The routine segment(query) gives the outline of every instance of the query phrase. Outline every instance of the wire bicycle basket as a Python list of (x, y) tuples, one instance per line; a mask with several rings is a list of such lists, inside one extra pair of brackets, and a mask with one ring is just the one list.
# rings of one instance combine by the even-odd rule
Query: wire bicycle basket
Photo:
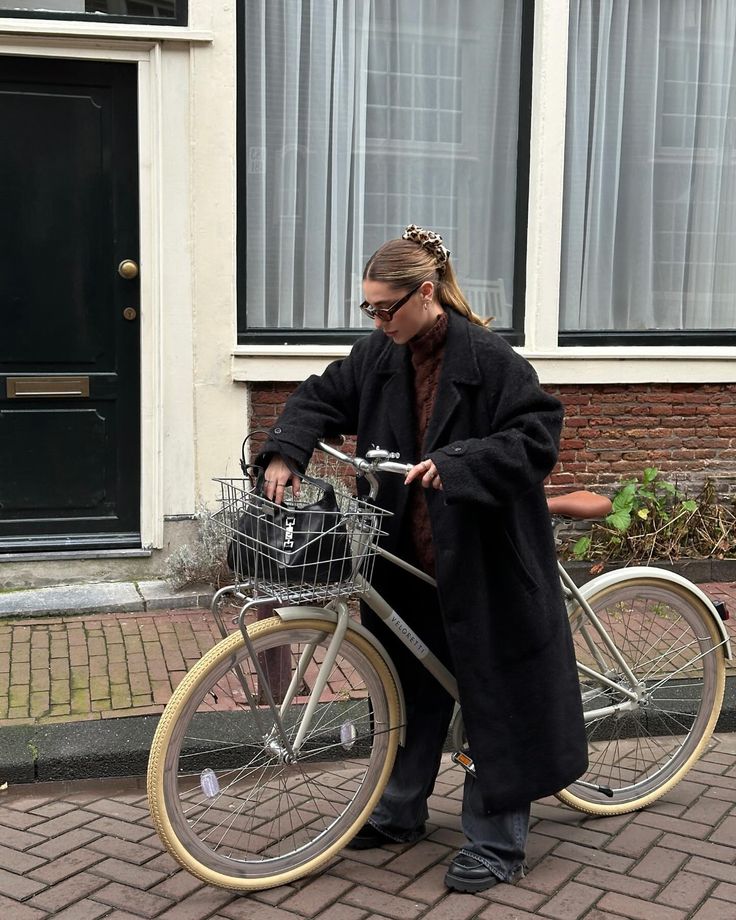
[(279, 505), (263, 496), (248, 478), (217, 478), (220, 488), (217, 510), (212, 515), (213, 521), (226, 532), (230, 542), (228, 560), (240, 590), (253, 596), (274, 597), (278, 602), (299, 603), (345, 598), (359, 592), (364, 578), (370, 581), (376, 554), (376, 542), (381, 535), (383, 518), (391, 513), (352, 495), (341, 480), (328, 483), (334, 491), (334, 501), (325, 502), (317, 487), (304, 482), (298, 499), (289, 498)]

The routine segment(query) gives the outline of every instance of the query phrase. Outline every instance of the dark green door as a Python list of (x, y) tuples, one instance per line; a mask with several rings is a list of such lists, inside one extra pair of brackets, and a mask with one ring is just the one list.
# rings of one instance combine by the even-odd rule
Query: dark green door
[(140, 484), (140, 368), (137, 114), (136, 65), (0, 56), (0, 202), (0, 551), (5, 553), (29, 550), (127, 547), (140, 546), (139, 500)]

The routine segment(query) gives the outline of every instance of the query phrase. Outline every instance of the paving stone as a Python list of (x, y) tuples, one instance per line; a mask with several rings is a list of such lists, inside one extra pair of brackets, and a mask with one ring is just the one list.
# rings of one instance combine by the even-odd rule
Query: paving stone
[[(378, 888), (391, 893), (396, 893), (406, 888), (410, 879), (405, 875), (396, 873), (383, 868), (367, 865), (350, 859), (341, 859), (332, 870), (335, 875), (352, 881), (356, 883)], [(441, 870), (443, 879), (446, 869), (444, 865)]]
[(725, 920), (733, 916), (733, 904), (716, 898), (711, 898), (691, 916), (691, 920)]
[(609, 835), (575, 826), (568, 826), (562, 823), (544, 820), (536, 824), (534, 829), (536, 834), (541, 834), (572, 842), (584, 846), (596, 849), (602, 849), (609, 841)]
[(499, 884), (483, 892), (479, 892), (477, 896), (481, 898), (532, 912), (546, 900), (545, 895), (528, 889), (523, 889), (519, 885)]
[(133, 913), (146, 918), (156, 917), (172, 905), (171, 899), (161, 897), (146, 891), (139, 891), (134, 887), (113, 882), (95, 892), (94, 900), (116, 907), (127, 910)]
[(94, 873), (108, 879), (140, 888), (145, 890), (165, 880), (165, 874), (138, 864), (134, 864), (115, 858), (108, 858), (96, 864), (93, 869)]
[(57, 912), (71, 905), (95, 892), (105, 884), (105, 880), (86, 872), (80, 872), (48, 888), (30, 901), (30, 905), (52, 912)]
[(33, 880), (0, 868), (0, 894), (5, 895), (12, 899), (20, 901), (26, 900), (35, 894), (47, 887), (44, 883)]
[(164, 897), (170, 898), (176, 902), (180, 901), (197, 890), (203, 887), (204, 883), (186, 871), (181, 870), (150, 889), (152, 893), (160, 895)]
[(736, 846), (736, 816), (732, 816), (725, 818), (722, 822), (709, 836), (709, 840), (718, 844), (723, 844), (730, 847)]
[(243, 898), (234, 901), (219, 909), (218, 913), (229, 920), (294, 920), (296, 915), (281, 909), (280, 907), (270, 906), (256, 901)]
[(65, 814), (34, 826), (33, 832), (44, 836), (48, 838), (54, 838), (88, 823), (95, 816), (87, 812), (78, 809), (74, 809)]
[(33, 854), (48, 859), (53, 859), (75, 850), (95, 840), (99, 835), (88, 827), (82, 827), (61, 835), (53, 839), (43, 842), (28, 851)]
[(626, 872), (635, 864), (633, 859), (604, 851), (589, 848), (567, 842), (563, 842), (554, 849), (554, 856), (580, 862), (586, 865), (592, 865), (618, 872)]
[(546, 903), (539, 908), (539, 915), (555, 918), (555, 920), (576, 920), (584, 915), (588, 910), (603, 895), (601, 890), (572, 881), (567, 883)]
[(453, 852), (442, 844), (426, 840), (422, 840), (402, 852), (386, 864), (385, 868), (391, 872), (412, 877), (416, 876), (441, 860), (449, 862)]
[(105, 915), (110, 916), (108, 906), (90, 900), (84, 899), (77, 902), (60, 913), (54, 913), (54, 920), (95, 920)]
[(280, 907), (286, 910), (293, 910), (308, 917), (314, 917), (319, 916), (321, 911), (335, 901), (345, 892), (352, 887), (352, 883), (348, 880), (322, 875), (307, 884), (280, 904)]
[(733, 851), (730, 847), (705, 841), (693, 839), (673, 834), (666, 834), (661, 839), (659, 844), (663, 847), (678, 850), (695, 855), (699, 855), (712, 860), (721, 860), (729, 863), (733, 858)]
[[(685, 871), (679, 871), (669, 884), (663, 888), (656, 897), (657, 902), (677, 908), (692, 910), (705, 898), (716, 883), (713, 879)], [(736, 886), (732, 887), (736, 893)]]
[(663, 882), (669, 879), (687, 860), (687, 855), (660, 847), (655, 847), (646, 854), (631, 870), (632, 875), (653, 881)]
[(643, 825), (649, 828), (672, 832), (679, 835), (705, 839), (713, 828), (706, 824), (689, 821), (679, 818), (675, 818), (654, 813), (642, 812), (636, 816), (636, 826)]
[(85, 848), (73, 850), (65, 855), (46, 863), (39, 868), (29, 873), (29, 877), (47, 884), (52, 885), (85, 869), (104, 859), (103, 855)]
[(707, 876), (709, 878), (736, 884), (736, 866), (729, 865), (700, 857), (692, 857), (686, 864), (686, 869), (690, 872)]
[(609, 910), (614, 913), (620, 914), (632, 920), (687, 920), (687, 911), (659, 905), (617, 893), (607, 893), (600, 900), (598, 906), (603, 910)]
[(440, 903), (423, 915), (423, 920), (468, 920), (476, 915), (479, 907), (478, 898), (460, 893), (450, 893)]
[(532, 889), (547, 894), (552, 894), (580, 870), (580, 864), (551, 855), (546, 857), (534, 867), (533, 871), (518, 883), (520, 887)]
[(43, 920), (48, 917), (48, 912), (31, 907), (26, 904), (22, 904), (0, 895), (0, 915), (11, 920)]
[[(638, 857), (648, 850), (662, 834), (660, 830), (631, 823), (613, 838), (607, 845), (608, 850), (627, 856)], [(662, 817), (660, 816), (648, 816), (652, 817)]]
[(410, 920), (418, 916), (426, 910), (426, 905), (417, 902), (364, 887), (358, 886), (343, 896), (342, 900), (347, 903), (383, 914), (396, 920)]
[(576, 876), (576, 881), (606, 891), (612, 891), (626, 894), (643, 899), (653, 899), (659, 890), (659, 885), (653, 882), (634, 878), (629, 875), (622, 875), (598, 868), (586, 867)]
[(540, 916), (538, 913), (531, 913), (521, 909), (501, 904), (493, 904), (479, 914), (480, 920), (534, 920)]
[[(444, 884), (446, 869), (445, 865), (436, 865), (404, 887), (402, 891), (402, 896), (411, 900), (421, 901), (430, 905), (446, 894), (447, 890)], [(368, 880), (361, 880), (365, 884), (370, 884)]]
[(5, 869), (18, 874), (24, 874), (44, 864), (43, 859), (13, 848), (10, 848), (0, 844), (0, 868)]
[(211, 917), (213, 913), (234, 900), (236, 896), (233, 892), (208, 886), (176, 902), (173, 906), (158, 916), (160, 920), (204, 920)]

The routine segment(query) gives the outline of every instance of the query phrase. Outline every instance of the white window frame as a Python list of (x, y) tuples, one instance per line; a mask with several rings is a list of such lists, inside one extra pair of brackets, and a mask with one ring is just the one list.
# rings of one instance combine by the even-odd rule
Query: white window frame
[[(558, 345), (560, 268), (564, 172), (569, 0), (537, 0), (535, 7), (532, 110), (527, 239), (527, 282), (525, 312), (525, 345), (517, 349), (534, 364), (543, 384), (579, 384), (697, 382), (720, 383), (736, 382), (736, 346), (586, 346), (562, 347)], [(349, 345), (241, 345), (234, 348), (232, 356), (232, 378), (237, 382), (298, 381), (323, 370), (329, 362), (348, 353)]]

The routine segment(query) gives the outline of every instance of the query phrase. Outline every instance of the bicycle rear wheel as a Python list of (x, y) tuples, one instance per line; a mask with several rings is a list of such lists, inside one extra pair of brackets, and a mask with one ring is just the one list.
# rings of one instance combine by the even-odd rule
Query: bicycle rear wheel
[[(579, 607), (570, 615), (577, 660), (622, 688), (640, 690), (640, 699), (627, 710), (602, 715), (604, 709), (627, 701), (626, 695), (593, 677), (581, 673), (581, 688), (589, 746), (589, 769), (580, 779), (588, 785), (573, 784), (557, 796), (560, 800), (577, 809), (593, 814), (610, 815), (641, 809), (656, 800), (681, 780), (705, 749), (719, 715), (725, 687), (725, 663), (718, 626), (699, 598), (683, 586), (662, 580), (640, 577), (605, 588), (587, 600), (637, 680), (633, 689), (621, 667)], [(609, 795), (592, 787), (605, 787)]]
[[(187, 674), (164, 711), (152, 744), (148, 773), (149, 802), (156, 829), (172, 856), (191, 873), (208, 883), (237, 890), (252, 890), (285, 884), (312, 872), (339, 851), (367, 820), (388, 779), (398, 745), (400, 709), (394, 680), (378, 652), (363, 638), (348, 629), (329, 673), (327, 685), (318, 700), (301, 747), (292, 757), (275, 728), (254, 663), (239, 631), (220, 642)], [(293, 746), (335, 627), (330, 621), (310, 620), (283, 622), (275, 616), (249, 627), (250, 638), (282, 717), (289, 744)]]

